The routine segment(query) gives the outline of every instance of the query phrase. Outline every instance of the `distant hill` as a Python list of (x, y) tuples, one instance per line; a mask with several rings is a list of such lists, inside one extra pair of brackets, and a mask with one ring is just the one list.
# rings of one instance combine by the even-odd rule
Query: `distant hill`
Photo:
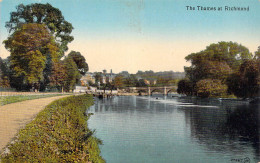
[(147, 79), (159, 79), (161, 78), (170, 80), (175, 79), (183, 79), (185, 76), (185, 72), (181, 72), (167, 71), (160, 72), (146, 71), (142, 72), (144, 71), (138, 71), (136, 74), (137, 77), (139, 77)]

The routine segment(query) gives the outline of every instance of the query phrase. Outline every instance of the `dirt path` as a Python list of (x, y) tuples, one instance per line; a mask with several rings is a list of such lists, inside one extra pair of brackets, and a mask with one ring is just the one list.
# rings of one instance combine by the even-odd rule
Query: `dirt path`
[(19, 129), (24, 128), (26, 124), (32, 120), (36, 115), (50, 103), (55, 100), (59, 99), (66, 96), (54, 96), (56, 97), (44, 98), (38, 99), (25, 101), (11, 104), (0, 106), (0, 153), (1, 153), (4, 147), (10, 142), (12, 138), (14, 138), (17, 133)]

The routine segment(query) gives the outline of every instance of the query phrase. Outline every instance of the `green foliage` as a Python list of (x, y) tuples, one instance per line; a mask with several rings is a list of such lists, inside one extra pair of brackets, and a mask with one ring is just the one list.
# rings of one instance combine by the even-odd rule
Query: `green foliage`
[(230, 74), (233, 72), (237, 72), (239, 69), (240, 64), (246, 59), (251, 59), (252, 55), (247, 48), (243, 46), (236, 43), (230, 42), (220, 42), (216, 44), (211, 44), (210, 46), (206, 47), (206, 49), (197, 53), (193, 53), (185, 57), (186, 60), (191, 62), (192, 66), (190, 67), (185, 67), (185, 70), (188, 78), (194, 83), (198, 82), (200, 80), (210, 78), (223, 80), (224, 79)]
[(65, 81), (67, 77), (67, 74), (65, 70), (65, 65), (63, 63), (59, 62), (55, 63), (53, 63), (51, 72), (51, 76), (49, 78), (50, 82), (50, 86), (57, 87), (57, 88), (62, 90), (65, 85)]
[(138, 81), (137, 77), (133, 74), (129, 75), (129, 76), (125, 78), (124, 83), (124, 85), (132, 87), (136, 87), (138, 85)]
[(242, 95), (243, 93), (240, 88), (240, 76), (238, 72), (236, 73), (234, 73), (229, 76), (226, 81), (226, 82), (228, 86), (228, 90), (226, 91), (230, 94), (233, 94), (238, 97), (242, 97), (244, 95)]
[(10, 87), (10, 83), (8, 77), (6, 76), (2, 77), (0, 77), (0, 87), (5, 88), (9, 88)]
[(210, 61), (209, 61), (204, 64), (205, 68), (205, 73), (204, 78), (219, 79), (224, 81), (232, 72), (232, 70), (226, 62)]
[(66, 92), (67, 90), (67, 92), (74, 89), (76, 84), (79, 80), (81, 76), (79, 72), (76, 64), (72, 58), (70, 57), (68, 57), (64, 59), (65, 71), (66, 69), (67, 76), (65, 80), (65, 83), (64, 88)]
[[(76, 83), (78, 83), (81, 76), (85, 74), (88, 70), (88, 65), (84, 57), (79, 52), (71, 51), (63, 63), (59, 63), (64, 54), (64, 52), (68, 50), (67, 44), (73, 40), (73, 38), (70, 34), (73, 28), (71, 24), (65, 20), (60, 10), (48, 4), (43, 4), (35, 3), (33, 4), (25, 5), (21, 4), (17, 6), (17, 11), (11, 13), (11, 19), (6, 23), (6, 27), (9, 31), (10, 35), (4, 42), (6, 49), (11, 52), (10, 63), (10, 71), (8, 77), (10, 80), (10, 84), (18, 90), (27, 90), (31, 89), (33, 85), (42, 92), (49, 86), (61, 89), (65, 87), (66, 92), (74, 89)], [(3, 77), (0, 77), (0, 81), (1, 85), (6, 84), (9, 80), (3, 80)], [(3, 74), (2, 70), (0, 70), (1, 74)]]
[(172, 86), (176, 86), (180, 80), (181, 79), (172, 79), (174, 80), (169, 80), (168, 83), (168, 85)]
[(187, 79), (182, 79), (184, 80), (180, 80), (178, 83), (177, 93), (181, 94), (192, 95), (193, 95), (193, 86), (192, 82)]
[[(251, 60), (253, 56), (246, 47), (232, 42), (218, 42), (220, 43), (210, 45), (204, 50), (197, 53), (193, 53), (185, 57), (186, 60), (191, 62), (192, 65), (189, 67), (185, 67), (186, 76), (191, 82), (194, 87), (196, 84), (195, 90), (198, 96), (205, 97), (209, 97), (226, 96), (227, 92), (222, 91), (228, 90), (229, 93), (233, 93), (241, 98), (242, 93), (245, 96), (250, 96), (245, 90), (241, 91), (241, 87), (252, 88), (251, 86), (252, 82), (245, 82), (243, 87), (241, 83), (243, 77), (240, 65), (247, 60)], [(254, 93), (257, 89), (254, 86)], [(254, 69), (251, 65), (250, 70)], [(227, 84), (230, 88), (226, 89)], [(253, 89), (250, 90), (253, 91)]]
[(11, 87), (10, 86), (9, 75), (9, 71), (8, 66), (6, 62), (6, 60), (2, 60), (1, 56), (0, 58), (0, 87), (5, 88)]
[(18, 137), (13, 144), (9, 144), (10, 153), (6, 154), (1, 157), (2, 162), (87, 162), (100, 163), (104, 161), (100, 155), (100, 151), (97, 145), (102, 142), (93, 136), (93, 131), (89, 130), (86, 122), (89, 117), (85, 114), (86, 108), (93, 104), (93, 96), (83, 95), (81, 96), (72, 96), (58, 100), (48, 105), (44, 110), (39, 113), (35, 119), (19, 132)]
[(229, 77), (227, 81), (229, 88), (230, 89), (228, 89), (230, 93), (234, 93), (237, 97), (244, 97), (242, 98), (250, 97), (254, 97), (259, 96), (260, 86), (260, 63), (258, 59), (253, 59), (251, 60), (247, 60), (242, 63), (244, 64), (241, 64), (239, 72), (237, 73), (231, 74), (233, 75)]
[(193, 53), (184, 58), (186, 59), (186, 60), (191, 62), (193, 66), (199, 66), (205, 62), (206, 61), (211, 61), (226, 62), (232, 70), (236, 71), (238, 70), (241, 63), (246, 59), (251, 59), (253, 55), (249, 52), (248, 48), (245, 47), (236, 43), (230, 42), (220, 42), (218, 43), (209, 45), (206, 49), (202, 51), (197, 53)]
[(9, 31), (9, 33), (15, 32), (16, 31), (20, 29), (23, 24), (37, 23), (38, 24), (45, 24), (50, 31), (53, 36), (55, 36), (55, 41), (59, 46), (60, 54), (63, 55), (65, 51), (69, 50), (68, 49), (67, 44), (72, 41), (73, 41), (73, 37), (69, 35), (71, 33), (73, 28), (71, 24), (65, 20), (60, 10), (59, 9), (54, 7), (47, 3), (47, 4), (34, 3), (34, 4), (25, 5), (21, 4), (17, 6), (17, 11), (15, 12), (11, 12), (10, 16), (10, 21), (6, 22), (6, 27)]
[(10, 62), (10, 66), (14, 73), (16, 77), (21, 77), (25, 83), (32, 84), (43, 80), (43, 71), (45, 68), (47, 58), (50, 54), (52, 60), (55, 61), (59, 58), (58, 49), (53, 39), (45, 25), (39, 24), (23, 24), (21, 28), (14, 32), (8, 39), (4, 41), (6, 47), (11, 53)]
[[(65, 91), (67, 91), (67, 92), (74, 89), (76, 84), (80, 82), (80, 78), (88, 71), (88, 65), (85, 60), (85, 59), (79, 52), (71, 51), (65, 59), (64, 59), (62, 64), (55, 66), (59, 66), (57, 68), (53, 67), (54, 69), (52, 72), (51, 81), (53, 82), (50, 84), (57, 83), (58, 81), (58, 86), (64, 86)], [(60, 70), (60, 68), (64, 68), (65, 71)]]
[(102, 83), (102, 79), (101, 76), (102, 78), (102, 73), (101, 72), (97, 72), (97, 74), (96, 72), (94, 76), (95, 80), (95, 83), (99, 83), (97, 82)]
[(9, 75), (7, 63), (0, 57), (0, 87), (5, 88), (9, 88), (10, 86)]
[(86, 62), (86, 58), (85, 60), (84, 56), (82, 56), (80, 52), (71, 51), (68, 55), (68, 57), (71, 57), (76, 64), (79, 71), (81, 75), (85, 75), (85, 74), (88, 70), (88, 64)]
[(144, 79), (139, 79), (138, 83), (137, 84), (138, 87), (146, 87), (148, 85), (146, 84)]
[(216, 79), (205, 79), (197, 82), (196, 85), (197, 95), (200, 97), (221, 97), (225, 95), (226, 95), (227, 89), (227, 85), (223, 84), (220, 80)]
[(117, 75), (114, 80), (114, 83), (115, 87), (120, 88), (124, 86), (124, 77), (121, 75)]
[(169, 80), (168, 80), (164, 78), (160, 78), (162, 77), (158, 78), (156, 86), (163, 86), (168, 85)]

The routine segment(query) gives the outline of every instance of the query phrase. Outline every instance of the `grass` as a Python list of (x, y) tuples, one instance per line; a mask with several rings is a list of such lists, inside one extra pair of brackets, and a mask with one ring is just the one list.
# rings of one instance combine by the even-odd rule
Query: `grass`
[(44, 94), (46, 95), (42, 94), (44, 95), (23, 95), (7, 96), (0, 96), (0, 106), (13, 103), (19, 102), (27, 100), (31, 100), (35, 99), (44, 98), (58, 96), (65, 95), (63, 94)]
[(94, 162), (100, 163), (105, 162), (100, 155), (99, 145), (101, 141), (94, 137), (93, 133), (87, 126), (87, 121), (90, 115), (86, 114), (86, 109), (93, 104), (93, 97), (90, 95), (81, 95), (79, 96), (70, 96), (55, 101), (48, 105), (44, 110), (39, 113), (35, 119), (19, 132), (17, 138), (15, 138), (14, 143), (10, 143), (7, 147), (10, 151), (1, 155), (1, 161), (5, 163), (6, 162), (69, 162)]

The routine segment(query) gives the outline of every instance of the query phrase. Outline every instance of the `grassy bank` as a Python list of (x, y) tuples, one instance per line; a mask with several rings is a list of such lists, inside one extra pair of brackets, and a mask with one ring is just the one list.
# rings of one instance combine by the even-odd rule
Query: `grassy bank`
[(53, 102), (47, 106), (44, 110), (39, 113), (35, 119), (19, 132), (18, 137), (14, 141), (14, 143), (9, 144), (8, 147), (10, 151), (2, 154), (1, 159), (2, 162), (99, 162), (104, 162), (100, 155), (100, 151), (98, 145), (101, 141), (94, 137), (92, 131), (88, 129), (87, 124), (88, 115), (85, 114), (86, 109), (93, 104), (93, 100), (92, 96), (86, 95), (79, 96), (70, 96)]
[(63, 94), (44, 94), (40, 95), (24, 95), (8, 96), (0, 96), (0, 106), (12, 103), (19, 102), (27, 100), (31, 100), (35, 99), (44, 98), (58, 96), (65, 95)]

